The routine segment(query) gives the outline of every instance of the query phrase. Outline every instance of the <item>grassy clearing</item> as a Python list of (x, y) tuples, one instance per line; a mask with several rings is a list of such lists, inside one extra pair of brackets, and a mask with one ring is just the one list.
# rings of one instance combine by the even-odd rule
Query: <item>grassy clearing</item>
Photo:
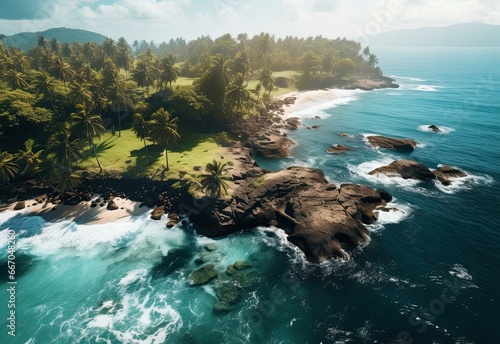
[[(158, 146), (148, 142), (148, 147), (153, 164), (149, 164), (143, 142), (139, 140), (131, 130), (123, 130), (119, 138), (117, 132), (114, 136), (110, 133), (105, 134), (100, 141), (96, 142), (98, 149), (98, 154), (101, 164), (106, 171), (122, 173), (134, 176), (145, 176), (156, 179), (160, 179), (160, 174), (165, 166), (165, 157), (162, 149)], [(165, 179), (176, 179), (181, 178), (189, 180), (198, 178), (200, 173), (204, 173), (205, 165), (215, 159), (220, 159), (223, 155), (223, 144), (229, 140), (225, 133), (207, 134), (188, 132), (181, 133), (181, 138), (177, 144), (172, 144), (168, 151), (170, 170), (166, 172)], [(96, 161), (90, 151), (86, 151), (85, 156), (80, 166), (86, 169), (96, 169)], [(199, 166), (200, 171), (195, 171), (195, 166)]]

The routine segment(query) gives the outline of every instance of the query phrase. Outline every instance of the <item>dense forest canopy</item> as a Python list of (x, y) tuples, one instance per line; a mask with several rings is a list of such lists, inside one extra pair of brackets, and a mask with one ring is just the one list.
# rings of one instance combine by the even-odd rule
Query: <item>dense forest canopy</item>
[[(376, 56), (356, 42), (344, 39), (328, 39), (320, 36), (304, 38), (293, 37), (277, 38), (267, 33), (262, 33), (251, 38), (244, 34), (233, 37), (229, 34), (213, 39), (207, 35), (188, 42), (180, 38), (159, 44), (135, 41), (130, 44), (123, 37), (115, 41), (109, 37), (102, 43), (61, 43), (55, 38), (48, 40), (42, 35), (38, 37), (36, 46), (25, 52), (16, 48), (7, 48), (0, 42), (0, 130), (2, 183), (18, 178), (38, 176), (60, 190), (74, 187), (77, 182), (78, 163), (84, 155), (93, 155), (97, 165), (102, 172), (94, 141), (107, 131), (113, 131), (120, 135), (123, 128), (132, 128), (140, 140), (153, 142), (164, 147), (168, 165), (167, 147), (172, 143), (183, 139), (181, 133), (228, 130), (231, 124), (247, 116), (257, 116), (276, 87), (314, 87), (316, 81), (323, 86), (326, 79), (332, 87), (336, 81), (353, 77), (376, 77), (381, 75)], [(296, 71), (297, 78), (274, 77), (273, 72)], [(175, 85), (182, 79), (182, 85)]]

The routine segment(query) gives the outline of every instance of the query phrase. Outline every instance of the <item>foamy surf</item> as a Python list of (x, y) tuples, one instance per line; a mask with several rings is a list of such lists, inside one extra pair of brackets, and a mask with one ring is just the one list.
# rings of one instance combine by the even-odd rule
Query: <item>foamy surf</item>
[(417, 85), (403, 84), (399, 86), (401, 90), (417, 91), (424, 92), (439, 92), (441, 88), (445, 88), (443, 86), (431, 85), (423, 84)]
[[(455, 131), (455, 129), (450, 127), (442, 126), (438, 126), (438, 128), (442, 131), (438, 132), (436, 132), (434, 133), (441, 134), (447, 134)], [(427, 125), (422, 125), (418, 127), (420, 131), (427, 132), (434, 132), (432, 128), (428, 128), (432, 125), (429, 124), (425, 124)]]
[[(437, 189), (444, 193), (449, 194), (453, 194), (461, 191), (473, 189), (476, 185), (489, 185), (493, 184), (495, 180), (491, 176), (487, 175), (475, 175), (456, 167), (452, 166), (454, 168), (462, 171), (468, 175), (464, 177), (453, 178), (449, 178), (451, 185), (443, 185), (438, 179), (434, 180), (434, 183)], [(440, 164), (438, 167), (444, 166)]]
[(347, 104), (357, 99), (359, 95), (366, 91), (356, 90), (349, 90), (330, 89), (326, 90), (321, 90), (309, 91), (293, 94), (297, 98), (294, 104), (284, 108), (286, 117), (291, 117), (308, 118), (312, 116), (318, 116), (322, 118), (326, 118), (330, 116), (324, 110), (332, 108), (340, 105)]
[(359, 176), (375, 184), (382, 184), (388, 186), (392, 186), (396, 185), (408, 190), (416, 190), (415, 187), (422, 181), (413, 179), (405, 179), (398, 175), (390, 176), (383, 174), (378, 174), (372, 175), (368, 173), (380, 167), (385, 166), (393, 162), (395, 159), (388, 157), (384, 157), (379, 160), (374, 160), (362, 163), (358, 165), (354, 165), (350, 164), (347, 165), (349, 171), (355, 175)]
[(394, 224), (399, 223), (403, 221), (410, 216), (412, 212), (412, 208), (410, 204), (406, 204), (398, 203), (397, 199), (393, 199), (390, 203), (383, 207), (376, 210), (377, 220), (374, 224), (366, 225), (370, 232), (378, 232), (386, 227), (384, 225), (390, 224)]

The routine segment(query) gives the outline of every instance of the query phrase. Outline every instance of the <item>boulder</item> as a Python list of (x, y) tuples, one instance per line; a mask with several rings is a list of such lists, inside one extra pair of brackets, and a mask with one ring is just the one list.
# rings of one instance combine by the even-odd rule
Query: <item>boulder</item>
[(351, 148), (350, 147), (338, 144), (337, 144), (335, 145), (334, 145), (329, 148), (328, 148), (327, 152), (331, 154), (337, 154), (342, 153), (346, 151), (351, 150)]
[(217, 277), (217, 271), (215, 270), (215, 266), (212, 264), (207, 264), (196, 270), (192, 272), (189, 276), (189, 283), (193, 285), (200, 285), (208, 283), (208, 282)]
[(438, 127), (434, 125), (427, 126), (429, 127), (427, 128), (432, 129), (433, 132), (441, 132), (441, 129)]
[(117, 210), (119, 208), (113, 200), (109, 200), (106, 208), (108, 210)]
[(216, 251), (217, 249), (217, 245), (214, 243), (209, 243), (204, 245), (204, 249), (210, 252)]
[(388, 164), (390, 165), (380, 167), (368, 173), (371, 175), (375, 175), (382, 174), (386, 175), (390, 177), (402, 177), (403, 179), (407, 179), (426, 180), (435, 179), (436, 177), (426, 166), (420, 163), (410, 160), (398, 160)]
[(370, 143), (373, 147), (378, 147), (398, 150), (405, 151), (413, 151), (416, 146), (418, 142), (410, 139), (396, 138), (390, 138), (382, 136), (368, 136), (367, 138)]
[[(326, 180), (321, 170), (303, 167), (291, 167), (278, 172), (266, 173), (257, 177), (250, 177), (242, 181), (231, 197), (225, 200), (213, 201), (198, 213), (190, 215), (190, 220), (197, 229), (197, 233), (211, 237), (220, 237), (236, 232), (261, 226), (275, 225), (283, 229), (288, 235), (288, 240), (302, 250), (310, 261), (319, 262), (332, 257), (345, 257), (345, 251), (351, 250), (367, 242), (369, 233), (362, 223), (372, 223), (377, 219), (373, 211), (379, 206), (385, 205), (390, 197), (388, 193), (381, 193), (367, 186), (355, 185), (342, 185), (340, 189)], [(237, 267), (231, 264), (226, 271), (227, 275), (236, 276), (239, 272), (238, 267), (243, 268), (247, 263), (240, 262)], [(228, 207), (232, 210), (227, 212)]]
[(452, 179), (458, 178), (462, 178), (467, 176), (467, 174), (457, 169), (450, 166), (441, 166), (436, 170), (432, 171), (434, 174), (443, 185), (447, 186), (451, 184), (452, 183)]
[(298, 117), (292, 117), (285, 119), (286, 127), (286, 128), (292, 130), (296, 130), (301, 124), (301, 123)]
[(25, 201), (20, 201), (19, 203), (18, 201), (14, 207), (15, 212), (16, 211), (24, 209), (26, 206)]
[(166, 227), (168, 228), (172, 228), (179, 223), (179, 221), (171, 220), (170, 220), (166, 223)]
[(153, 220), (160, 220), (164, 214), (165, 212), (164, 206), (157, 206), (151, 213), (151, 217), (149, 217)]

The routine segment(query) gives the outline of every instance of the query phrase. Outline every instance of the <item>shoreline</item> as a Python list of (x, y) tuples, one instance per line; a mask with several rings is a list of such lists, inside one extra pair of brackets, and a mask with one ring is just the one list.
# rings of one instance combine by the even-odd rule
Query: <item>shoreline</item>
[(328, 104), (343, 100), (351, 101), (353, 96), (378, 89), (393, 88), (399, 88), (399, 85), (393, 83), (395, 80), (389, 77), (383, 76), (379, 80), (373, 79), (357, 79), (347, 84), (341, 85), (336, 85), (325, 89), (305, 90), (298, 90), (284, 94), (275, 98), (281, 102), (288, 98), (295, 98), (294, 104), (286, 104), (283, 106), (282, 119), (292, 118), (294, 113), (299, 113), (303, 111), (319, 107), (324, 107)]

